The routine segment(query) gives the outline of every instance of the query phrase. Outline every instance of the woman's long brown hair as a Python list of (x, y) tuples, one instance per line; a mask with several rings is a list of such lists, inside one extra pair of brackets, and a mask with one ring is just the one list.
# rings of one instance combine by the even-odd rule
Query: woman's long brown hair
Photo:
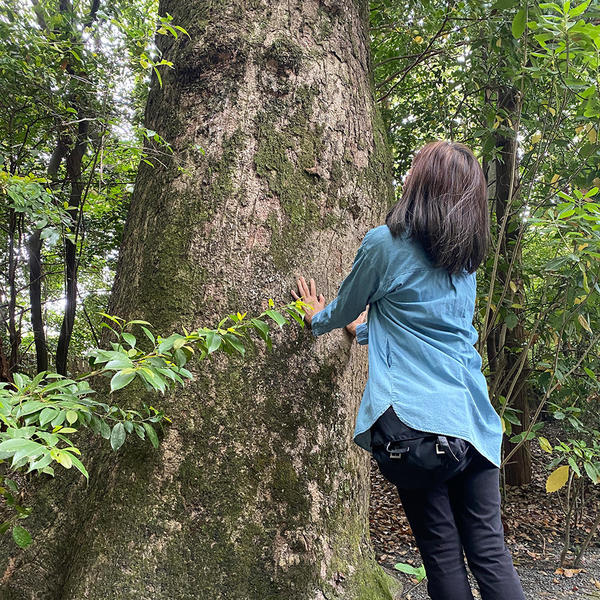
[(387, 215), (386, 223), (393, 235), (397, 236), (405, 231), (420, 242), (435, 266), (443, 266), (451, 273), (460, 273), (463, 269), (470, 273), (475, 272), (486, 256), (490, 243), (490, 228), (487, 198), (487, 182), (482, 168), (472, 151), (462, 143), (442, 140), (428, 143), (420, 149), (413, 159), (411, 167), (403, 186), (401, 197)]

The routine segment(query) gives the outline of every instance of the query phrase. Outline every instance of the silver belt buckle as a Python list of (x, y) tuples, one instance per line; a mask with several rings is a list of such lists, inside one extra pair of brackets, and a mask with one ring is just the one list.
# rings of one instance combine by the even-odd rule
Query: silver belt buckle
[(390, 444), (394, 442), (389, 441), (386, 445), (386, 451), (388, 452), (391, 459), (401, 459), (403, 454), (409, 451), (409, 448), (390, 448)]

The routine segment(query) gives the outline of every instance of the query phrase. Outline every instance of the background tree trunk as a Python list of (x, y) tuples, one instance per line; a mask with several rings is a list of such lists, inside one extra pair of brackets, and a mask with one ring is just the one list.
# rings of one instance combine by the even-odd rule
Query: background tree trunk
[[(508, 210), (507, 223), (502, 236), (497, 237), (500, 255), (497, 294), (508, 284), (506, 275), (511, 259), (515, 255), (510, 277), (515, 287), (514, 292), (509, 286), (505, 302), (524, 305), (524, 287), (520, 273), (522, 268), (521, 245), (516, 246), (519, 230), (522, 225), (519, 206), (515, 200), (519, 184), (518, 141), (514, 135), (508, 135), (499, 129), (494, 146), (500, 149), (500, 159), (494, 161), (495, 189), (494, 202), (498, 232)], [(487, 346), (491, 369), (497, 384), (497, 395), (507, 396), (512, 388), (508, 402), (509, 406), (519, 411), (517, 415), (522, 424), (513, 426), (511, 436), (504, 436), (504, 456), (516, 446), (508, 438), (529, 428), (530, 418), (528, 399), (529, 388), (526, 383), (530, 371), (527, 359), (517, 376), (517, 370), (522, 359), (521, 352), (527, 341), (527, 335), (522, 325), (524, 320), (522, 308), (514, 307), (510, 310), (517, 315), (516, 324), (512, 328), (501, 322), (490, 334)], [(531, 456), (529, 441), (522, 444), (504, 467), (506, 484), (523, 485), (531, 482)], [(518, 91), (513, 87), (500, 87), (498, 91), (497, 112), (513, 124), (518, 118)], [(493, 322), (497, 318), (494, 311), (490, 317)]]
[[(170, 0), (161, 2), (160, 15), (169, 14), (191, 34), (156, 38), (163, 55), (175, 68), (163, 71), (162, 89), (154, 78), (146, 110), (146, 127), (158, 132), (175, 150), (172, 159), (140, 166), (125, 233), (109, 312), (127, 318), (147, 319), (161, 332), (215, 324), (219, 317), (237, 310), (259, 313), (270, 296), (278, 303), (290, 301), (297, 274), (313, 277), (329, 302), (333, 299), (366, 230), (380, 223), (393, 200), (390, 148), (373, 95), (368, 30), (368, 5), (366, 0), (213, 2)], [(26, 564), (3, 563), (5, 598), (196, 600), (200, 598), (251, 600), (391, 599), (390, 580), (374, 560), (368, 531), (369, 455), (352, 442), (354, 420), (366, 378), (366, 351), (340, 329), (315, 341), (311, 332), (293, 325), (274, 335), (274, 351), (267, 355), (261, 345), (245, 359), (219, 356), (194, 367), (197, 380), (184, 389), (159, 399), (128, 390), (121, 401), (129, 407), (142, 399), (164, 408), (172, 421), (158, 451), (131, 437), (117, 455), (95, 449), (95, 461), (89, 452), (90, 486), (80, 494), (78, 505), (66, 504), (61, 510), (74, 512), (55, 553), (47, 545)], [(52, 521), (49, 510), (39, 528)]]

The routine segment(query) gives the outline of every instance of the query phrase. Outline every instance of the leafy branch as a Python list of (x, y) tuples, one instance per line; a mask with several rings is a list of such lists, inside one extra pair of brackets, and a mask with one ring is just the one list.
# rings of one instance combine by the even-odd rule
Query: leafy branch
[[(148, 439), (154, 447), (158, 448), (158, 437), (154, 425), (164, 420), (171, 421), (162, 411), (144, 404), (140, 410), (126, 409), (90, 398), (95, 392), (87, 380), (97, 375), (110, 377), (110, 394), (120, 391), (138, 378), (148, 391), (157, 391), (164, 395), (173, 386), (195, 378), (185, 366), (195, 354), (200, 361), (219, 350), (231, 355), (245, 355), (247, 343), (254, 344), (250, 334), (253, 330), (265, 343), (268, 350), (273, 349), (268, 319), (281, 328), (290, 322), (285, 314), (304, 327), (305, 302), (298, 300), (276, 309), (270, 298), (268, 308), (257, 317), (247, 318), (247, 312), (226, 315), (215, 328), (201, 328), (193, 332), (174, 333), (165, 338), (152, 332), (150, 323), (142, 320), (127, 321), (117, 316), (101, 313), (110, 323), (101, 323), (112, 331), (117, 341), (110, 341), (111, 349), (92, 349), (87, 356), (95, 369), (76, 378), (70, 378), (44, 370), (33, 377), (21, 373), (13, 373), (14, 383), (0, 382), (0, 463), (10, 460), (8, 470), (44, 473), (54, 476), (54, 462), (69, 470), (74, 466), (89, 480), (89, 475), (80, 458), (81, 452), (70, 439), (82, 426), (109, 441), (115, 452), (123, 445), (128, 434), (134, 433), (142, 440)], [(13, 537), (19, 546), (26, 547), (31, 543), (31, 535), (15, 522), (29, 516), (31, 509), (22, 507), (17, 501), (18, 487), (13, 479), (0, 474), (0, 495), (14, 511), (14, 516), (0, 525), (0, 533), (4, 533), (12, 527)], [(131, 331), (136, 324), (142, 329), (142, 337), (150, 341), (150, 350), (141, 349), (138, 339)]]

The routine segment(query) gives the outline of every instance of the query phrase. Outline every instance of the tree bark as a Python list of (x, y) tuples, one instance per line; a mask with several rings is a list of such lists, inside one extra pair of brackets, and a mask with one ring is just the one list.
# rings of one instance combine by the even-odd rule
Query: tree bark
[[(260, 313), (270, 296), (278, 303), (290, 302), (297, 275), (312, 277), (331, 302), (365, 232), (382, 221), (393, 200), (391, 151), (373, 94), (366, 0), (242, 1), (215, 2), (163, 0), (159, 14), (170, 14), (191, 36), (157, 36), (158, 49), (175, 67), (162, 72), (163, 88), (154, 77), (146, 109), (145, 126), (159, 133), (173, 148), (173, 159), (141, 164), (128, 217), (109, 312), (127, 318), (147, 319), (161, 332), (215, 325), (220, 317), (236, 310)], [(392, 599), (391, 580), (375, 562), (368, 529), (369, 455), (351, 441), (355, 417), (366, 378), (366, 353), (341, 329), (315, 340), (310, 330), (291, 325), (274, 334), (274, 351), (268, 354), (260, 344), (243, 359), (220, 356), (193, 366), (196, 381), (160, 399), (126, 388), (122, 401), (127, 407), (143, 400), (165, 409), (171, 421), (158, 451), (131, 436), (116, 455), (99, 449), (89, 458), (90, 484), (87, 490), (78, 489), (76, 512), (36, 558), (18, 567), (4, 561), (4, 599), (150, 599), (315, 600)], [(60, 542), (59, 557), (47, 547)]]

